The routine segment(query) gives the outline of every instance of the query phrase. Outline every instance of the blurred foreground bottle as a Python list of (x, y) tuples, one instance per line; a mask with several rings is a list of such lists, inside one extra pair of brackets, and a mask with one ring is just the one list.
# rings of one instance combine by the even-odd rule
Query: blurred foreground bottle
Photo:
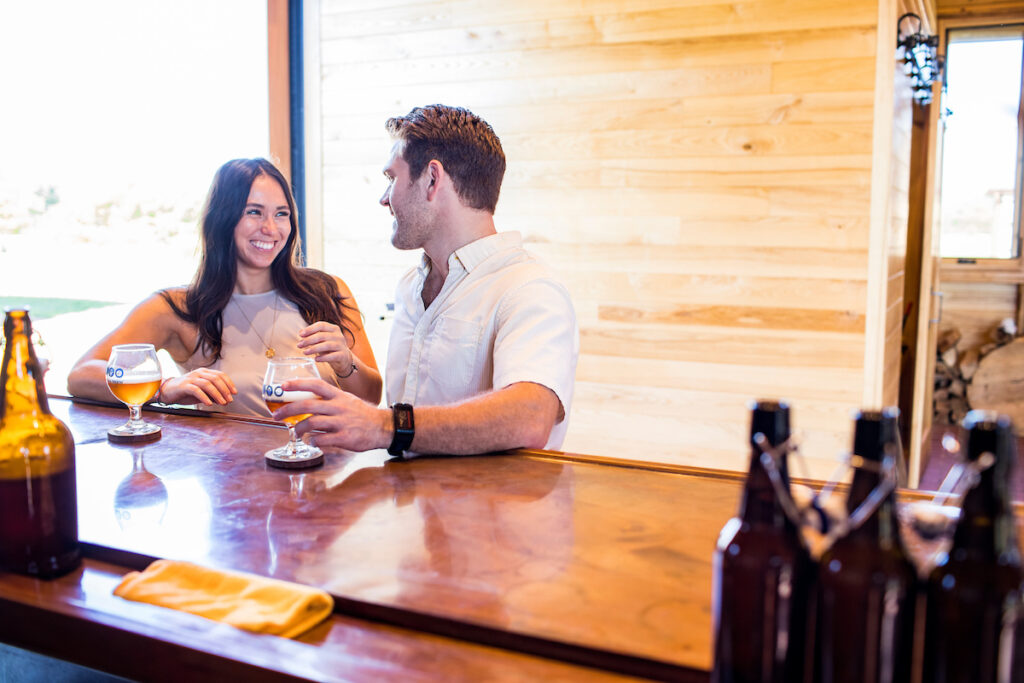
[(738, 516), (723, 527), (714, 553), (712, 611), (715, 638), (712, 680), (717, 683), (796, 683), (803, 680), (804, 669), (807, 598), (813, 570), (806, 544), (794, 519), (785, 447), (767, 465), (762, 459), (763, 448), (772, 450), (790, 438), (789, 407), (784, 403), (760, 400), (753, 408), (750, 434), (753, 451)]
[(854, 475), (847, 499), (847, 530), (821, 557), (818, 563), (816, 645), (817, 682), (825, 683), (910, 682), (912, 663), (917, 574), (903, 545), (898, 523), (895, 496), (898, 462), (898, 410), (888, 409), (881, 412), (860, 412), (855, 421), (853, 452)]
[(74, 441), (68, 428), (49, 411), (42, 373), (31, 342), (31, 323), (26, 309), (8, 309), (4, 323), (5, 344), (0, 372), (0, 540), (0, 568), (48, 579), (76, 568), (81, 560), (78, 539)]
[(949, 552), (941, 556), (928, 578), (923, 679), (924, 683), (1019, 683), (1024, 680), (1024, 630), (1021, 593), (1024, 583), (1009, 486), (1016, 457), (1015, 439), (1010, 419), (990, 412), (974, 410), (964, 420), (968, 466), (980, 471), (975, 484), (964, 495), (961, 513)]

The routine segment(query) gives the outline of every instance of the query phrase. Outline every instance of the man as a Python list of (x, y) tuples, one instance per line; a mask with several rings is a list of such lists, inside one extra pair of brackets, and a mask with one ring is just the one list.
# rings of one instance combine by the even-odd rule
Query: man
[(389, 184), (379, 202), (394, 215), (392, 242), (397, 249), (423, 249), (422, 263), (404, 276), (397, 287), (395, 314), (386, 368), (387, 409), (381, 409), (316, 379), (285, 382), (285, 390), (311, 390), (322, 399), (291, 403), (273, 414), (276, 419), (308, 412), (313, 416), (297, 425), (297, 432), (323, 431), (311, 438), (315, 445), (356, 450), (386, 448), (394, 455), (413, 453), (475, 454), (520, 447), (558, 449), (564, 439), (571, 402), (578, 351), (578, 330), (570, 295), (545, 266), (523, 249), (519, 233), (496, 233), (493, 217), (505, 168), (504, 153), (492, 127), (466, 109), (434, 104), (388, 120), (385, 126), (395, 141), (384, 172)]

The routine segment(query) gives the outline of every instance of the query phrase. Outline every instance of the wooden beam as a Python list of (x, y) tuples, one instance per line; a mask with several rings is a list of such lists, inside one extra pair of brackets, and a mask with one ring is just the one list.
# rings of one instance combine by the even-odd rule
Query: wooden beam
[(267, 20), (268, 32), (268, 85), (270, 150), (271, 160), (290, 182), (291, 178), (291, 149), (289, 91), (289, 51), (288, 0), (267, 0), (268, 14)]

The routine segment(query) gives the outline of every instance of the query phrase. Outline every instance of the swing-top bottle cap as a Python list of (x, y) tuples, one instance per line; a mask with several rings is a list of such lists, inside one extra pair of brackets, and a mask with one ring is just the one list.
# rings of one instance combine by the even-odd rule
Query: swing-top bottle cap
[(756, 400), (751, 407), (752, 412), (750, 438), (752, 444), (756, 434), (762, 433), (773, 447), (787, 440), (790, 435), (790, 408), (787, 402), (779, 400)]
[(855, 421), (853, 445), (853, 453), (868, 460), (881, 462), (887, 445), (897, 441), (897, 422), (899, 411), (894, 406), (880, 410), (866, 410), (858, 411), (855, 417)]
[(1008, 416), (999, 414), (995, 411), (979, 410), (971, 410), (962, 421), (962, 427), (967, 433), (967, 459), (975, 462), (984, 452), (992, 453), (998, 462), (1012, 463), (1015, 458), (1016, 445), (1012, 421)]

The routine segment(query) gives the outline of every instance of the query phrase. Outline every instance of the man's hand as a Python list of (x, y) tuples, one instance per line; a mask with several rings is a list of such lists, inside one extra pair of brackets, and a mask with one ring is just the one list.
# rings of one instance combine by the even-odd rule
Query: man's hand
[(391, 443), (392, 427), (391, 411), (381, 409), (319, 379), (296, 379), (283, 382), (281, 387), (286, 391), (308, 391), (317, 395), (318, 399), (308, 399), (287, 404), (273, 414), (275, 421), (286, 417), (310, 413), (311, 417), (297, 424), (294, 430), (300, 436), (312, 431), (324, 432), (311, 437), (312, 445), (356, 451), (364, 451), (387, 447)]

